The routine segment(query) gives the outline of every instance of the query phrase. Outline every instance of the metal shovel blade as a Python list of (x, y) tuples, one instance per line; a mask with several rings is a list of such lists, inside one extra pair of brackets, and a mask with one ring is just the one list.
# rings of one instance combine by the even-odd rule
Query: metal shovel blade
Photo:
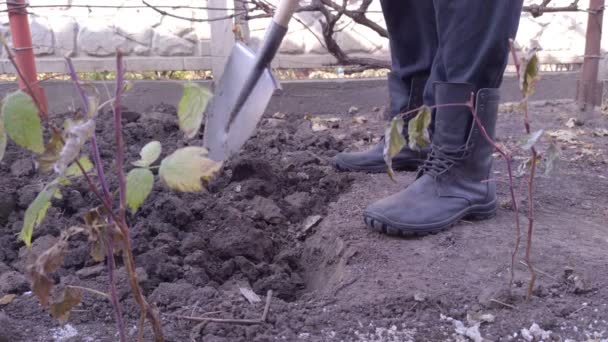
[(209, 157), (214, 160), (221, 161), (225, 160), (231, 155), (239, 151), (243, 145), (252, 135), (266, 108), (275, 90), (281, 87), (268, 68), (265, 69), (247, 100), (242, 107), (229, 128), (230, 113), (235, 106), (238, 96), (254, 66), (256, 57), (254, 52), (242, 43), (237, 42), (233, 49), (224, 69), (224, 72), (215, 89), (214, 94), (206, 110), (206, 122), (204, 134), (204, 145), (209, 151)]

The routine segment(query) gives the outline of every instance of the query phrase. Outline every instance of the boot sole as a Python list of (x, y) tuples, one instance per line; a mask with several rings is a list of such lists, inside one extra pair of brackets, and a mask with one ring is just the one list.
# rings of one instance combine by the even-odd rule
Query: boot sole
[(465, 220), (478, 221), (490, 219), (496, 217), (497, 207), (496, 200), (487, 204), (471, 206), (452, 217), (441, 222), (434, 223), (423, 227), (419, 226), (398, 225), (393, 223), (387, 223), (371, 214), (364, 212), (364, 220), (366, 224), (371, 230), (380, 232), (391, 236), (414, 237), (425, 236), (431, 234), (436, 234), (446, 230), (454, 226), (461, 220)]

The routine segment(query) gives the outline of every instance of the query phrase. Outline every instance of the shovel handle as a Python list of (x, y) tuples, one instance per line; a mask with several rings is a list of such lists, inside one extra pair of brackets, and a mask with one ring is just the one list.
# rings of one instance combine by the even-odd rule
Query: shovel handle
[(287, 26), (294, 12), (298, 5), (299, 0), (281, 0), (276, 10), (269, 28), (267, 29), (265, 37), (256, 55), (255, 63), (240, 92), (237, 98), (234, 106), (230, 112), (229, 120), (226, 129), (228, 131), (243, 106), (256, 85), (265, 68), (267, 68), (278, 51), (282, 41), (287, 32)]
[(293, 14), (298, 6), (299, 0), (281, 0), (278, 5), (275, 12), (273, 17), (273, 21), (282, 27), (287, 28), (290, 20)]

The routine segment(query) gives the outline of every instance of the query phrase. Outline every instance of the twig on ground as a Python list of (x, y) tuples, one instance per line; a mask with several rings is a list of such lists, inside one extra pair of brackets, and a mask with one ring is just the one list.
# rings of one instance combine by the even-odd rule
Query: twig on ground
[(266, 302), (262, 316), (258, 319), (227, 319), (219, 318), (201, 317), (197, 317), (177, 315), (171, 315), (171, 316), (183, 319), (205, 323), (208, 322), (218, 323), (231, 324), (249, 325), (262, 324), (266, 322), (272, 296), (272, 290), (268, 290), (266, 298)]
[(588, 307), (585, 305), (583, 305), (583, 306), (569, 314), (568, 316), (572, 315), (581, 311), (586, 308)]
[(270, 302), (272, 297), (272, 290), (270, 290), (267, 292), (266, 303), (261, 320), (264, 322), (266, 321), (270, 306)]
[(192, 309), (191, 312), (190, 316), (194, 316), (195, 313), (198, 307), (200, 301), (198, 300), (197, 300)]
[(334, 292), (334, 296), (337, 296), (338, 293), (347, 287), (353, 284), (359, 280), (359, 277), (356, 277), (339, 286)]
[[(550, 278), (554, 280), (559, 282), (560, 280), (556, 277), (548, 273), (537, 268), (535, 268), (535, 271), (540, 274)], [(525, 261), (519, 261), (520, 264), (526, 267), (530, 267), (529, 266)]]
[(511, 309), (516, 309), (516, 307), (510, 304), (505, 303), (496, 299), (490, 299), (490, 302), (493, 302), (501, 305)]
[(101, 291), (90, 288), (73, 285), (68, 285), (67, 287), (84, 291), (101, 296), (105, 297), (106, 299), (110, 299), (110, 297), (108, 294)]

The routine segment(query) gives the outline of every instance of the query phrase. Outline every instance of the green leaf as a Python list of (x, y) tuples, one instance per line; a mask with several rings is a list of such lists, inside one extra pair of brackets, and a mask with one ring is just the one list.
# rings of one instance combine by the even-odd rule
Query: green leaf
[(432, 117), (430, 108), (428, 106), (424, 106), (420, 108), (420, 109), (416, 117), (409, 121), (408, 126), (408, 132), (409, 146), (412, 150), (419, 151), (423, 147), (427, 146), (431, 142), (428, 128), (429, 128), (431, 121), (431, 117)]
[(34, 228), (39, 226), (46, 215), (47, 211), (51, 204), (51, 199), (54, 197), (58, 190), (57, 183), (53, 182), (45, 187), (37, 196), (29, 206), (25, 213), (23, 226), (19, 236), (19, 239), (25, 242), (26, 246), (29, 248), (31, 244), (31, 240)]
[(58, 184), (62, 186), (66, 186), (71, 184), (71, 182), (68, 178), (61, 176), (57, 178), (57, 180)]
[(205, 107), (206, 107), (211, 94), (208, 90), (194, 83), (187, 83), (183, 84), (184, 90), (182, 97), (178, 105), (178, 111), (179, 127), (185, 134), (187, 138), (193, 138), (199, 130), (203, 119)]
[(158, 141), (151, 141), (142, 148), (140, 152), (140, 160), (133, 162), (132, 165), (140, 167), (148, 167), (156, 161), (159, 157), (161, 153), (162, 149), (161, 143)]
[(561, 153), (556, 143), (552, 142), (545, 153), (545, 169), (544, 173), (545, 175), (549, 175), (553, 170), (555, 166), (557, 160), (558, 160)]
[[(78, 177), (83, 176), (83, 174), (76, 162), (74, 162), (67, 168), (64, 174), (65, 177)], [(88, 156), (83, 156), (78, 160), (83, 168), (87, 173), (91, 171), (92, 170), (94, 166)]]
[(1, 162), (3, 158), (6, 150), (7, 142), (7, 138), (6, 134), (4, 130), (3, 124), (0, 119), (0, 160)]
[(537, 143), (543, 134), (545, 130), (541, 129), (539, 130), (534, 132), (527, 136), (521, 146), (522, 148), (526, 150), (530, 150)]
[(390, 178), (394, 180), (394, 172), (392, 168), (392, 159), (407, 143), (403, 135), (404, 121), (400, 116), (396, 116), (389, 124), (385, 130), (383, 155), (385, 162), (387, 166), (387, 171)]
[(21, 91), (16, 91), (5, 97), (2, 107), (2, 115), (6, 132), (11, 139), (19, 145), (34, 152), (39, 154), (44, 152), (44, 146), (41, 123), (37, 109), (32, 98), (27, 94)]
[(132, 213), (136, 212), (151, 192), (154, 182), (154, 177), (151, 171), (146, 168), (135, 168), (128, 173), (126, 179), (126, 201), (128, 206)]
[(159, 170), (159, 174), (162, 180), (172, 189), (184, 192), (198, 192), (204, 189), (202, 181), (209, 182), (220, 170), (223, 163), (206, 158), (208, 152), (204, 147), (189, 146), (177, 150), (162, 160)]
[(533, 46), (526, 51), (520, 60), (519, 81), (520, 89), (526, 98), (532, 95), (534, 91), (535, 84), (539, 77), (539, 62), (537, 52), (540, 48), (536, 46)]

